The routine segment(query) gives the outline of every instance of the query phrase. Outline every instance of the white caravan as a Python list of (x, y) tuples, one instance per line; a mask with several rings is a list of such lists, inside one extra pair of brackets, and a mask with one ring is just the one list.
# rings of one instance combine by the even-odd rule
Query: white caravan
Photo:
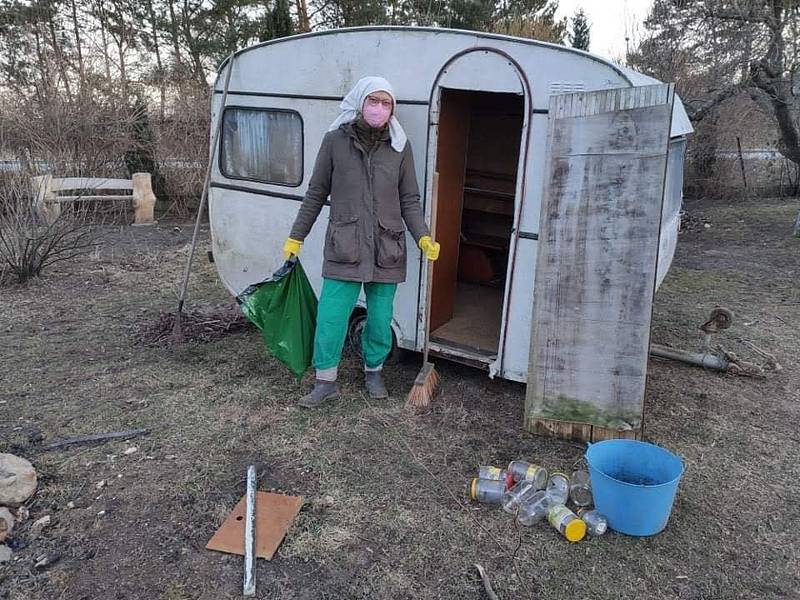
[[(209, 205), (214, 261), (224, 285), (234, 295), (269, 276), (283, 261), (281, 250), (304, 195), (321, 140), (338, 113), (340, 100), (360, 77), (380, 74), (393, 84), (398, 98), (397, 113), (412, 145), (425, 215), (430, 216), (433, 172), (439, 171), (438, 227), (434, 237), (442, 243), (442, 256), (434, 270), (431, 353), (486, 369), (491, 376), (527, 382), (540, 212), (544, 183), (550, 95), (652, 85), (660, 82), (582, 51), (543, 42), (483, 33), (430, 28), (370, 27), (318, 32), (269, 41), (241, 50), (234, 55), (219, 150), (213, 157)], [(670, 265), (677, 240), (686, 137), (693, 129), (679, 99), (673, 109), (656, 283), (661, 283)], [(424, 333), (425, 266), (410, 237), (407, 281), (397, 289), (393, 327), (398, 348), (421, 350)], [(322, 252), (328, 213), (326, 206), (301, 251), (300, 259), (317, 293), (321, 287)], [(220, 117), (223, 87), (230, 64), (227, 60), (219, 69), (212, 104), (212, 129)], [(364, 309), (358, 307), (351, 326), (358, 329)]]

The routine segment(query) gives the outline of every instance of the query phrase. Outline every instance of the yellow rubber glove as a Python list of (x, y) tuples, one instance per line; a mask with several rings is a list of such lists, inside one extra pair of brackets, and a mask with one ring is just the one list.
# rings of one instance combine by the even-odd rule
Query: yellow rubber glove
[(422, 236), (418, 243), (419, 248), (425, 253), (427, 259), (431, 261), (435, 261), (438, 259), (440, 251), (440, 244), (432, 240), (431, 236)]
[(285, 243), (283, 247), (283, 252), (284, 256), (287, 260), (293, 256), (298, 255), (301, 248), (303, 242), (289, 238), (288, 238)]

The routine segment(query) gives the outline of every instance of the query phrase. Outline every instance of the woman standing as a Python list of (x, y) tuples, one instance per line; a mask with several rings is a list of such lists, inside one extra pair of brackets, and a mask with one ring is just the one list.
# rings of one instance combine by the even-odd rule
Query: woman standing
[(339, 117), (333, 122), (321, 145), (307, 192), (284, 248), (286, 258), (298, 254), (326, 199), (330, 196), (330, 215), (324, 248), (323, 285), (318, 307), (313, 360), (316, 376), (314, 389), (299, 401), (300, 406), (312, 408), (338, 396), (337, 371), (351, 315), (363, 286), (367, 303), (367, 316), (362, 341), (366, 388), (372, 399), (389, 397), (380, 371), (391, 349), (393, 302), (398, 283), (406, 281), (406, 226), (428, 259), (433, 261), (438, 258), (439, 244), (433, 241), (423, 218), (412, 152), (405, 133), (395, 115), (396, 99), (390, 83), (381, 77), (361, 78), (343, 100)]

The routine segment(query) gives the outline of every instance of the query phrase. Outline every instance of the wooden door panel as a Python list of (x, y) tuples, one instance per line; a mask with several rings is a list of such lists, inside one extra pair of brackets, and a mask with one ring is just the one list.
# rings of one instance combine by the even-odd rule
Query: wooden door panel
[(440, 257), (434, 266), (431, 317), (431, 332), (435, 330), (452, 318), (456, 291), (464, 186), (470, 122), (470, 92), (442, 89), (438, 130), (436, 169), (439, 175), (437, 206), (437, 224), (435, 238), (441, 245)]

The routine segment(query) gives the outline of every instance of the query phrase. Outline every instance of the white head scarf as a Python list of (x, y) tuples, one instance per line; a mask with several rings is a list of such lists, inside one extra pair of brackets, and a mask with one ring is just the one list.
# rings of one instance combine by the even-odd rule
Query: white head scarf
[[(385, 92), (391, 96), (396, 111), (396, 99), (391, 85), (385, 78), (372, 76), (361, 78), (344, 98), (340, 106), (341, 112), (329, 127), (329, 131), (335, 130), (343, 124), (356, 120), (361, 112), (364, 102), (369, 94), (379, 91)], [(388, 123), (392, 149), (400, 153), (404, 148), (408, 137), (393, 112)]]

